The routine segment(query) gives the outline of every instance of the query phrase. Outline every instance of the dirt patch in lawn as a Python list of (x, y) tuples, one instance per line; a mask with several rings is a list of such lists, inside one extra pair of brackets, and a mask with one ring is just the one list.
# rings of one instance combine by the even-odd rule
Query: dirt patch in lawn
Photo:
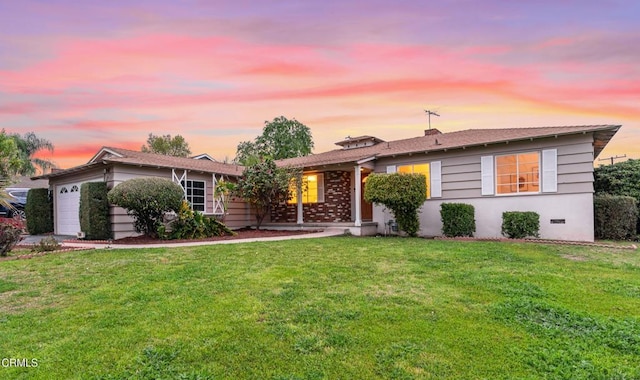
[[(129, 237), (108, 242), (113, 245), (122, 244), (132, 245), (141, 244), (165, 244), (191, 242), (212, 241), (260, 238), (299, 235), (320, 232), (320, 230), (278, 230), (262, 229), (258, 230), (245, 228), (246, 229), (235, 230), (236, 234), (232, 235), (220, 236), (201, 239), (183, 239), (165, 240), (153, 238), (146, 236)], [(106, 241), (69, 240), (65, 240), (68, 242), (85, 242), (106, 243)]]
[(581, 256), (572, 255), (568, 254), (564, 254), (566, 255), (562, 255), (563, 258), (574, 261), (587, 261), (588, 259), (588, 258)]

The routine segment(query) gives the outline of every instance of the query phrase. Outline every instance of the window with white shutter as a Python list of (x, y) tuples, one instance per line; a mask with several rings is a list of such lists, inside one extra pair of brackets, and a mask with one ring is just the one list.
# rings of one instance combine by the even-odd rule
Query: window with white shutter
[(557, 149), (551, 149), (547, 150), (542, 150), (542, 192), (557, 192)]
[(441, 161), (435, 161), (431, 163), (431, 173), (430, 171), (431, 179), (431, 188), (430, 192), (432, 197), (442, 197), (441, 174)]
[(493, 156), (482, 156), (481, 159), (481, 195), (494, 195), (494, 160)]

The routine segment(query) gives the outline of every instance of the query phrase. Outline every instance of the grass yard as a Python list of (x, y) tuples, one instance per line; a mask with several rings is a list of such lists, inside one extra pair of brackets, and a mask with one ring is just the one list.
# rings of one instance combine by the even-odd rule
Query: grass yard
[(38, 367), (16, 368), (3, 361), (0, 372), (1, 379), (371, 379), (451, 378), (470, 379), (635, 379), (640, 378), (640, 254), (636, 251), (563, 246), (482, 242), (431, 241), (420, 239), (335, 237), (329, 238), (168, 249), (102, 250), (56, 254), (33, 259), (0, 262), (0, 358), (34, 359)]

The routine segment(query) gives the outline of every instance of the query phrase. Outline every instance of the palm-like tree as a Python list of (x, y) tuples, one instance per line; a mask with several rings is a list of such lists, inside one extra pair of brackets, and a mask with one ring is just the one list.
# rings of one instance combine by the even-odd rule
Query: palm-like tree
[(49, 169), (55, 167), (55, 165), (52, 161), (34, 157), (36, 153), (42, 150), (46, 150), (50, 152), (54, 152), (54, 146), (50, 141), (44, 138), (37, 137), (34, 132), (27, 132), (22, 136), (15, 134), (12, 135), (21, 154), (21, 158), (23, 162), (19, 174), (26, 175), (32, 175), (36, 173), (36, 168), (39, 168), (42, 173)]
[(9, 201), (9, 195), (4, 190), (5, 187), (10, 185), (18, 171), (22, 168), (23, 162), (21, 158), (21, 154), (14, 139), (6, 134), (4, 129), (0, 131), (0, 205), (7, 207), (11, 207)]

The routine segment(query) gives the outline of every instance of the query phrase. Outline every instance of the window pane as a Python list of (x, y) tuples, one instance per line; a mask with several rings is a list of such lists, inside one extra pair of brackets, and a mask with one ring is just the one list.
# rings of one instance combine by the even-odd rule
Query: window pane
[(318, 177), (315, 175), (309, 175), (306, 180), (307, 184), (304, 194), (303, 199), (305, 199), (307, 203), (317, 203), (318, 199)]
[(411, 165), (406, 165), (404, 166), (398, 166), (397, 171), (399, 173), (406, 173), (410, 174), (413, 173), (413, 166)]
[(181, 181), (181, 185), (185, 186), (186, 194), (186, 199), (191, 206), (192, 210), (198, 211), (205, 212), (205, 190), (206, 186), (204, 181), (186, 180), (188, 181)]
[(539, 156), (537, 152), (518, 154), (518, 173), (520, 181), (518, 192), (538, 192), (539, 188), (538, 184), (539, 180), (535, 175), (535, 173), (538, 169), (539, 161)]
[(512, 186), (509, 184), (498, 184), (497, 189), (498, 194), (503, 194), (512, 193), (511, 188)]
[(512, 193), (517, 191), (516, 178), (516, 174), (505, 174), (497, 176), (497, 193), (500, 194)]
[[(323, 178), (322, 174), (310, 174), (308, 175), (303, 175), (302, 179), (301, 188), (302, 198), (302, 203), (318, 203), (319, 197), (319, 192), (323, 185), (318, 182)], [(297, 204), (297, 195), (296, 180), (292, 179), (290, 186), (290, 190), (292, 197), (287, 203), (292, 204)]]
[(514, 155), (502, 156), (496, 157), (496, 175), (497, 193), (502, 194), (532, 192), (539, 192), (539, 152), (532, 152)]
[(426, 164), (405, 165), (397, 167), (397, 173), (412, 174), (421, 174), (425, 175), (426, 180), (427, 192), (427, 199), (429, 199), (431, 195), (430, 180), (430, 168), (428, 163), (424, 163)]
[(430, 199), (431, 192), (430, 179), (430, 168), (428, 163), (424, 163), (426, 164), (417, 164), (413, 166), (413, 173), (416, 174), (422, 174), (424, 175), (426, 179), (427, 195), (427, 199)]

